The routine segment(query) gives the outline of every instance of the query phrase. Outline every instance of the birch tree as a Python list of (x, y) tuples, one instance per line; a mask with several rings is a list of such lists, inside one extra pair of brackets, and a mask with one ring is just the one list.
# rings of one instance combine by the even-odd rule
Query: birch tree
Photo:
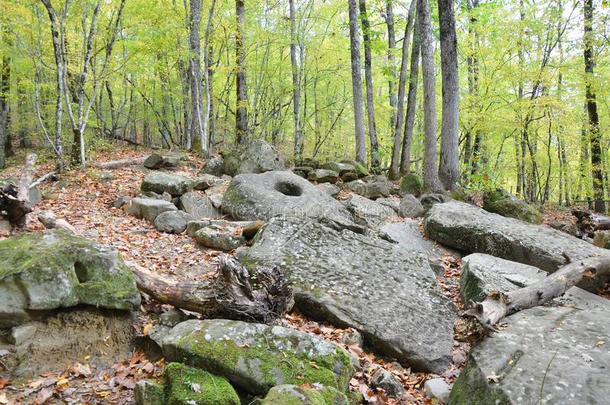
[(361, 163), (366, 163), (366, 149), (365, 138), (364, 115), (364, 109), (362, 97), (362, 80), (360, 70), (360, 46), (358, 20), (358, 12), (356, 0), (348, 0), (349, 21), (350, 43), (351, 63), (352, 91), (354, 111), (355, 152), (355, 160)]

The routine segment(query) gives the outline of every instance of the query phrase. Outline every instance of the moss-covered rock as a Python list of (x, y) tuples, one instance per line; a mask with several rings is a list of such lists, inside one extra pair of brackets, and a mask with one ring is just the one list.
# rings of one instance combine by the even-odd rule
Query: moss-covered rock
[(270, 144), (262, 140), (255, 140), (250, 142), (246, 145), (236, 150), (227, 150), (222, 153), (224, 161), (223, 168), (223, 172), (231, 176), (247, 173), (261, 173), (276, 170), (284, 170), (286, 166), (282, 157), (278, 151)]
[(183, 362), (227, 378), (235, 385), (252, 394), (265, 394), (271, 387), (282, 384), (312, 384), (317, 383), (336, 388), (342, 392), (346, 392), (353, 370), (349, 355), (340, 347), (295, 330), (282, 327), (225, 320), (190, 320), (181, 323), (172, 329), (161, 343), (166, 360)]
[(164, 387), (162, 384), (158, 383), (148, 380), (142, 380), (137, 382), (134, 391), (134, 400), (136, 405), (165, 405), (165, 400)]
[(331, 387), (327, 387), (318, 385), (314, 385), (309, 387), (304, 386), (286, 385), (279, 385), (272, 388), (264, 399), (260, 403), (260, 405), (348, 405), (349, 403), (345, 394)]
[(0, 326), (9, 326), (19, 324), (29, 319), (32, 311), (41, 311), (86, 304), (105, 308), (129, 310), (137, 308), (140, 303), (140, 297), (133, 275), (124, 263), (116, 249), (99, 245), (89, 240), (62, 230), (52, 230), (45, 232), (26, 234), (0, 241)]
[(421, 178), (416, 174), (411, 172), (403, 176), (400, 183), (400, 191), (401, 195), (411, 194), (418, 197), (422, 194), (423, 190), (423, 182)]
[(240, 405), (239, 397), (235, 390), (225, 378), (214, 375), (200, 369), (189, 367), (183, 364), (177, 363), (170, 363), (166, 367), (164, 371), (166, 398), (166, 405)]
[(526, 222), (537, 224), (541, 223), (543, 218), (541, 212), (534, 207), (521, 200), (509, 193), (501, 189), (497, 189), (497, 190), (486, 192), (483, 198), (483, 208), (487, 211), (495, 213), (507, 217), (516, 218)]
[(141, 185), (141, 190), (144, 192), (154, 192), (160, 194), (166, 192), (175, 197), (179, 196), (193, 189), (194, 182), (190, 178), (176, 174), (157, 171), (152, 171), (146, 175)]

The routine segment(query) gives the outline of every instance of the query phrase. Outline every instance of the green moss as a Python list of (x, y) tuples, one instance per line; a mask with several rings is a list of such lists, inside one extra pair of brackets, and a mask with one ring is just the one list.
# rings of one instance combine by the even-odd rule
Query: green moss
[(165, 400), (164, 386), (163, 385), (150, 380), (140, 380), (136, 385), (134, 392), (134, 400), (136, 405), (164, 405), (166, 401)]
[(261, 401), (260, 405), (348, 405), (347, 397), (342, 393), (333, 388), (321, 386), (317, 387), (306, 387), (290, 385), (281, 385), (271, 389), (265, 398)]
[(503, 405), (509, 405), (511, 402), (499, 388), (487, 382), (487, 378), (483, 375), (473, 359), (470, 358), (465, 368), (460, 375), (460, 376), (454, 384), (450, 394), (448, 404), (451, 405), (484, 405), (488, 404)]
[(239, 405), (240, 401), (236, 392), (229, 382), (225, 378), (219, 377), (202, 370), (186, 366), (179, 363), (170, 363), (165, 367), (164, 375), (166, 382), (167, 405)]
[(417, 174), (413, 173), (407, 173), (401, 180), (400, 187), (400, 191), (402, 195), (411, 194), (417, 197), (421, 195), (423, 191), (423, 183), (421, 178)]
[(526, 222), (537, 224), (541, 223), (543, 218), (541, 213), (537, 209), (500, 188), (495, 190), (486, 192), (484, 195), (484, 201), (483, 208), (488, 211), (504, 216), (519, 219)]

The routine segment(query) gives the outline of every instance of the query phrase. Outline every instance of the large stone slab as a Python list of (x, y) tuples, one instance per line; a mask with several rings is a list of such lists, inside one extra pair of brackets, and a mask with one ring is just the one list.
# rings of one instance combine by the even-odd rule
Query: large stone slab
[(89, 240), (61, 230), (54, 230), (44, 232), (21, 235), (0, 241), (0, 327), (16, 325), (24, 322), (41, 311), (86, 304), (98, 307), (129, 310), (138, 308), (140, 301), (140, 295), (136, 287), (135, 279), (117, 251), (112, 248), (96, 244)]
[[(425, 228), (428, 235), (433, 239), (447, 246), (469, 253), (485, 253), (505, 259), (535, 266), (549, 272), (553, 272), (566, 263), (566, 254), (572, 261), (596, 255), (609, 254), (607, 250), (596, 247), (582, 240), (548, 227), (526, 223), (519, 220), (494, 214), (472, 205), (455, 201), (433, 205), (426, 217)], [(581, 287), (594, 288), (601, 285), (605, 280), (594, 280), (589, 285), (581, 283)]]
[(145, 177), (141, 185), (141, 190), (144, 192), (154, 192), (160, 194), (166, 192), (175, 197), (180, 196), (193, 188), (194, 182), (188, 177), (177, 174), (155, 171), (150, 171)]
[(180, 362), (204, 369), (210, 372), (228, 379), (231, 383), (252, 394), (264, 394), (274, 386), (284, 384), (312, 384), (316, 383), (336, 388), (343, 392), (347, 391), (353, 370), (349, 356), (345, 350), (333, 344), (296, 330), (283, 327), (229, 320), (188, 320), (175, 326), (162, 340), (162, 349), (166, 360)]
[(350, 326), (360, 331), (368, 344), (372, 345), (377, 351), (394, 357), (416, 369), (438, 372), (444, 369), (449, 363), (453, 341), (454, 312), (452, 304), (442, 294), (426, 258), (422, 255), (415, 255), (395, 244), (379, 238), (357, 234), (347, 230), (339, 231), (314, 221), (273, 218), (257, 236), (254, 245), (240, 256), (240, 261), (246, 265), (261, 263), (278, 266), (285, 270), (295, 291), (295, 300), (300, 310), (313, 317), (326, 320), (341, 326)]
[(223, 151), (224, 160), (223, 165), (223, 173), (232, 176), (237, 174), (252, 173), (261, 173), (269, 171), (285, 169), (285, 162), (280, 154), (273, 146), (262, 140), (256, 140), (249, 142), (246, 146), (234, 151)]
[(123, 206), (123, 209), (129, 214), (141, 219), (145, 219), (154, 224), (155, 219), (162, 213), (169, 211), (176, 211), (177, 209), (175, 205), (171, 202), (159, 199), (137, 197), (132, 199)]
[(186, 193), (180, 197), (180, 208), (192, 216), (194, 220), (197, 220), (209, 218), (221, 218), (222, 214), (219, 209), (216, 208), (208, 197), (195, 191), (191, 191)]
[(354, 219), (357, 223), (371, 227), (376, 227), (382, 224), (391, 217), (396, 217), (397, 215), (393, 209), (385, 205), (376, 202), (360, 195), (354, 193), (350, 193), (349, 198), (345, 201), (345, 205), (349, 211), (353, 214)]
[(345, 206), (306, 180), (291, 172), (285, 171), (273, 171), (260, 174), (245, 174), (236, 176), (231, 182), (223, 197), (222, 206), (223, 211), (229, 214), (234, 218), (240, 220), (266, 220), (276, 216), (324, 219), (355, 230), (362, 230), (362, 227), (354, 223), (351, 215)]

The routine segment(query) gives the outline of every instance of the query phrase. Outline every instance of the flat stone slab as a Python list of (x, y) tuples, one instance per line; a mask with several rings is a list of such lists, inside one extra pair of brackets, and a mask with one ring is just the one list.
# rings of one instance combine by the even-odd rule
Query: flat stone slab
[(172, 203), (168, 201), (158, 199), (137, 197), (132, 199), (122, 207), (127, 213), (141, 219), (146, 219), (153, 224), (158, 215), (164, 212), (177, 210), (176, 206)]
[(180, 196), (193, 188), (194, 184), (193, 180), (187, 177), (182, 175), (157, 171), (150, 171), (145, 177), (141, 185), (141, 190), (144, 192), (154, 192), (160, 194), (166, 192), (175, 197)]
[[(498, 257), (534, 266), (549, 272), (553, 272), (566, 263), (565, 253), (572, 261), (596, 255), (605, 255), (610, 254), (607, 250), (596, 247), (582, 240), (548, 227), (530, 224), (519, 220), (494, 214), (472, 205), (455, 201), (436, 204), (429, 210), (425, 222), (426, 233), (433, 239), (444, 245), (469, 253), (485, 253)], [(578, 284), (587, 289), (602, 286), (605, 280), (594, 280), (593, 285)]]
[(366, 226), (374, 228), (384, 223), (387, 219), (398, 216), (392, 208), (357, 194), (351, 193), (349, 197), (345, 202), (345, 205), (352, 214), (356, 222)]
[(339, 231), (314, 221), (273, 218), (259, 234), (253, 246), (238, 257), (245, 266), (259, 264), (276, 265), (285, 270), (295, 291), (295, 300), (300, 310), (310, 316), (343, 326), (350, 326), (360, 331), (365, 336), (365, 341), (379, 352), (389, 355), (416, 369), (440, 372), (449, 364), (453, 342), (453, 325), (455, 316), (453, 305), (442, 294), (426, 258), (422, 255), (415, 255), (393, 243), (371, 236), (360, 235), (347, 230)]

